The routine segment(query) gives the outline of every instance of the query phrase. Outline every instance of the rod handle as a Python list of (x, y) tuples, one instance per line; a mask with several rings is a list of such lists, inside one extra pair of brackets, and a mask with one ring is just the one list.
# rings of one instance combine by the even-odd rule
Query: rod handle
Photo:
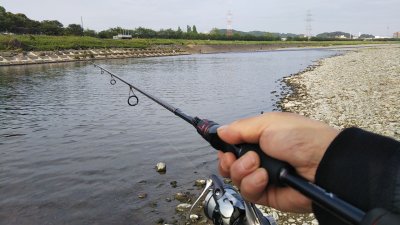
[(260, 167), (261, 167), (267, 170), (269, 177), (269, 184), (280, 186), (285, 186), (285, 182), (281, 179), (281, 175), (283, 171), (294, 171), (294, 168), (292, 166), (285, 162), (278, 160), (267, 155), (263, 152), (258, 144), (241, 144), (235, 145), (229, 144), (223, 141), (217, 134), (217, 130), (220, 125), (212, 121), (207, 120), (203, 120), (199, 119), (195, 122), (198, 133), (210, 143), (212, 147), (218, 150), (225, 152), (230, 152), (234, 154), (238, 158), (239, 158), (248, 152), (253, 151), (257, 153), (260, 159)]

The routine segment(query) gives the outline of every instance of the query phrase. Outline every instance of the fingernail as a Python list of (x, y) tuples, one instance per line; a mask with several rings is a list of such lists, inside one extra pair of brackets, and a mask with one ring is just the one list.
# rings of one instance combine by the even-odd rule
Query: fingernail
[(249, 154), (245, 154), (242, 158), (241, 156), (240, 163), (243, 169), (247, 170), (253, 168), (255, 166), (256, 162), (256, 161), (253, 156)]
[(229, 127), (227, 125), (223, 125), (217, 128), (217, 132), (221, 132), (222, 131), (227, 129), (225, 128)]
[(226, 162), (225, 161), (223, 155), (220, 155), (219, 162), (220, 160), (220, 165), (223, 170), (227, 170)]

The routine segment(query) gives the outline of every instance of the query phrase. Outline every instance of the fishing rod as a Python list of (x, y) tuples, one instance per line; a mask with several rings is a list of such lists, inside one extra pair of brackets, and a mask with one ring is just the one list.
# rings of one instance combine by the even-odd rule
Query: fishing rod
[[(284, 186), (289, 186), (311, 199), (314, 203), (323, 208), (330, 213), (336, 216), (348, 224), (374, 225), (387, 224), (398, 224), (398, 216), (381, 209), (370, 211), (367, 213), (344, 201), (333, 194), (314, 184), (297, 174), (292, 166), (285, 162), (273, 158), (267, 155), (263, 152), (258, 144), (242, 144), (234, 145), (226, 143), (218, 136), (217, 131), (220, 125), (213, 121), (190, 116), (184, 113), (179, 109), (156, 97), (127, 82), (115, 74), (101, 66), (93, 63), (94, 67), (100, 68), (101, 74), (106, 73), (111, 76), (110, 85), (116, 85), (116, 79), (126, 84), (129, 88), (128, 105), (135, 106), (139, 103), (139, 99), (134, 93), (134, 89), (152, 100), (184, 120), (196, 128), (197, 132), (215, 149), (225, 152), (231, 152), (238, 158), (242, 156), (249, 151), (253, 151), (257, 153), (260, 159), (261, 167), (267, 169), (269, 176), (269, 185)], [(389, 221), (396, 221), (393, 223), (386, 223)]]

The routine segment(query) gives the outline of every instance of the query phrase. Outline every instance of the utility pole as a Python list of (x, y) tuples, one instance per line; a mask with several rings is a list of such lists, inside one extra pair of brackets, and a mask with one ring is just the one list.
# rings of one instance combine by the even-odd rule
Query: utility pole
[(81, 22), (82, 34), (83, 37), (84, 33), (83, 35), (84, 32), (83, 21), (83, 17), (81, 15)]

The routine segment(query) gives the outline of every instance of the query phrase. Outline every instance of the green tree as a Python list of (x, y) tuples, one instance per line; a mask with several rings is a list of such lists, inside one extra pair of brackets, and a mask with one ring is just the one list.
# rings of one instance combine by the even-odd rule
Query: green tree
[(143, 28), (144, 27), (140, 27), (136, 29), (133, 32), (133, 36), (135, 36), (141, 38), (153, 38), (157, 36), (157, 32), (151, 29)]
[(3, 31), (4, 32), (9, 30), (10, 26), (10, 22), (8, 18), (8, 16), (6, 12), (5, 8), (0, 6), (0, 31)]
[(83, 35), (85, 36), (96, 37), (97, 35), (96, 31), (94, 30), (86, 29), (85, 31), (84, 29)]
[(105, 39), (108, 38), (113, 38), (114, 35), (115, 37), (118, 33), (119, 32), (115, 29), (107, 29), (109, 30), (102, 31), (98, 33), (98, 37), (101, 38)]
[(177, 38), (183, 38), (183, 32), (181, 28), (179, 26), (178, 29), (176, 33), (177, 34)]
[(195, 25), (193, 25), (192, 31), (194, 34), (198, 34), (197, 29)]
[(187, 33), (191, 33), (192, 32), (191, 27), (192, 26), (187, 25), (187, 30), (186, 31)]
[(40, 31), (40, 22), (29, 19), (26, 15), (18, 13), (14, 14), (10, 12), (6, 12), (5, 8), (0, 6), (0, 31), (7, 31), (20, 34), (26, 34), (39, 33)]
[(78, 36), (82, 36), (83, 34), (83, 27), (82, 29), (81, 25), (77, 24), (70, 24), (65, 30), (65, 34), (69, 35)]
[(166, 39), (170, 38), (175, 39), (177, 38), (177, 32), (171, 29), (165, 29), (167, 30), (161, 29), (157, 34), (158, 37), (163, 38), (168, 38)]
[(56, 20), (45, 20), (41, 22), (40, 28), (42, 33), (48, 35), (62, 35), (63, 33), (63, 24)]

